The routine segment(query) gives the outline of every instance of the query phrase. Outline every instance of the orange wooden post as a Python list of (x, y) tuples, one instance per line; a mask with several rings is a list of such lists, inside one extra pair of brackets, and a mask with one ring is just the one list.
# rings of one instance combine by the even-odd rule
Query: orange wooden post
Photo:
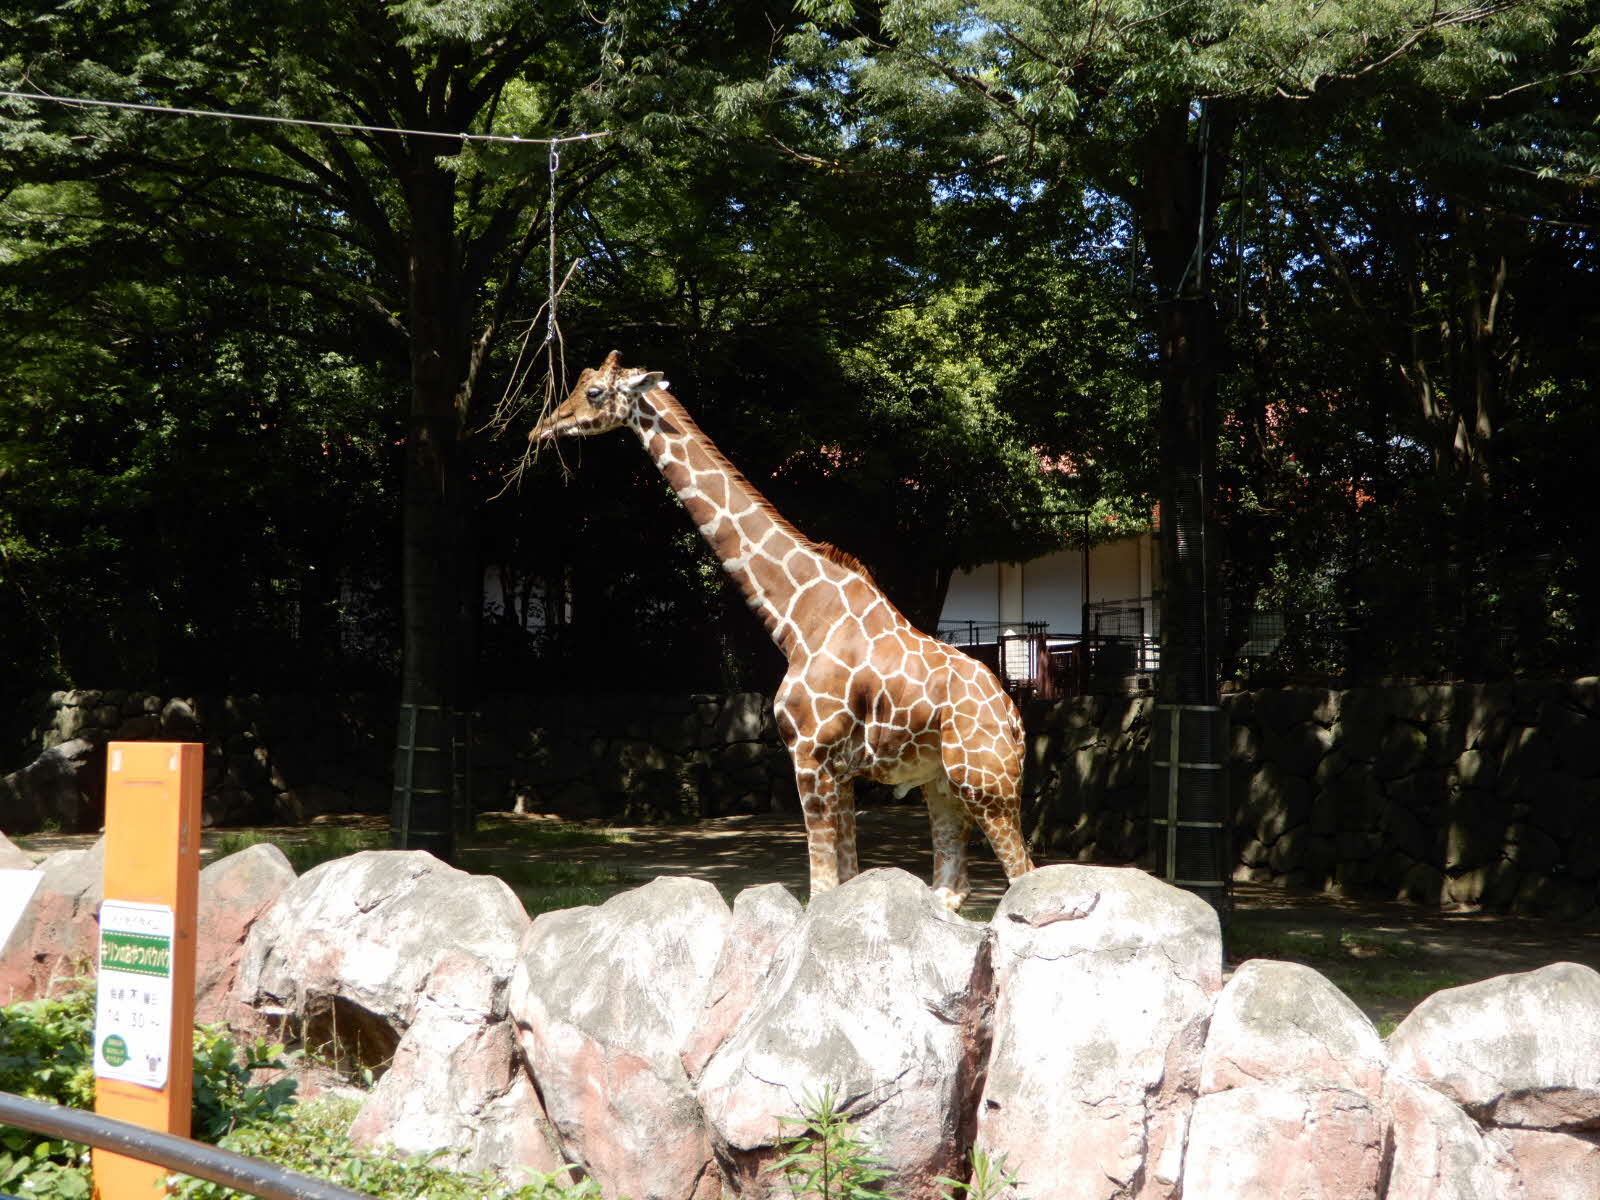
[[(192, 1094), (195, 945), (204, 746), (197, 743), (113, 742), (108, 747), (104, 874), (95, 1040), (96, 1112), (167, 1133), (189, 1136)], [(133, 1158), (94, 1149), (95, 1196), (101, 1200), (146, 1200), (168, 1194), (161, 1181), (169, 1172)]]

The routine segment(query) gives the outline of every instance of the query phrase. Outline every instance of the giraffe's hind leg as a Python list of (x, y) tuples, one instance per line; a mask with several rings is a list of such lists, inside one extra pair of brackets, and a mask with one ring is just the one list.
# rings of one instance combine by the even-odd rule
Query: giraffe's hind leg
[(970, 819), (979, 826), (989, 841), (1010, 882), (1033, 869), (1020, 823), (1020, 781), (1021, 753), (1014, 737), (978, 737), (975, 730), (962, 730), (961, 723), (951, 718), (943, 725), (941, 749), (949, 784)]
[(955, 792), (948, 778), (942, 774), (922, 786), (922, 793), (929, 812), (934, 862), (932, 884), (934, 891), (951, 911), (958, 911), (970, 890), (967, 867), (967, 842), (971, 823), (965, 806)]
[(839, 883), (844, 883), (859, 873), (856, 837), (856, 819), (853, 777), (837, 778), (835, 785), (837, 879)]
[(1020, 797), (1014, 785), (1010, 792), (983, 790), (972, 787), (958, 787), (957, 791), (973, 819), (984, 832), (1005, 872), (1009, 882), (1032, 870), (1033, 866), (1020, 826)]

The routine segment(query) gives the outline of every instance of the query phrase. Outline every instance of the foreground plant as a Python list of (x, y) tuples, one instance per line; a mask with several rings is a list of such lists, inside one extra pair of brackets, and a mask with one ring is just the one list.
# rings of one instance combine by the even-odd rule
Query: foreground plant
[[(449, 1171), (424, 1158), (358, 1149), (345, 1133), (360, 1104), (352, 1099), (297, 1103), (294, 1080), (280, 1076), (264, 1084), (256, 1082), (260, 1068), (284, 1066), (284, 1046), (259, 1040), (241, 1048), (223, 1025), (195, 1029), (193, 1137), (328, 1180), (384, 1200), (600, 1200), (592, 1180), (570, 1185), (563, 1172), (547, 1175), (531, 1172), (511, 1183), (489, 1174), (469, 1175)], [(37, 1100), (83, 1109), (93, 1107), (95, 1084), (91, 1051), (95, 992), (86, 984), (59, 998), (26, 1002), (0, 1008), (0, 1090)], [(60, 1200), (89, 1200), (94, 1185), (88, 1148), (0, 1126), (0, 1196), (37, 1196)], [(208, 1182), (177, 1176), (172, 1180), (177, 1196), (207, 1200), (246, 1195)]]
[[(546, 1175), (529, 1170), (522, 1182), (508, 1182), (489, 1172), (470, 1174), (454, 1172), (431, 1162), (436, 1156), (408, 1156), (358, 1148), (346, 1133), (360, 1106), (358, 1100), (328, 1097), (295, 1106), (287, 1119), (260, 1121), (240, 1127), (217, 1142), (222, 1148), (312, 1175), (379, 1200), (562, 1200), (600, 1200), (598, 1187), (590, 1179), (574, 1184), (563, 1181), (564, 1171)], [(178, 1176), (172, 1181), (179, 1200), (249, 1200), (249, 1195), (214, 1183)]]
[(782, 1144), (787, 1153), (767, 1169), (784, 1176), (793, 1194), (824, 1200), (878, 1200), (882, 1193), (878, 1185), (891, 1174), (854, 1127), (850, 1117), (841, 1108), (834, 1088), (829, 1084), (819, 1095), (808, 1092), (802, 1096), (800, 1117), (779, 1117), (780, 1123), (797, 1130), (797, 1134)]
[(1008, 1168), (1005, 1153), (992, 1157), (980, 1146), (974, 1146), (969, 1154), (972, 1169), (970, 1181), (962, 1181), (946, 1177), (938, 1177), (935, 1181), (946, 1186), (942, 1200), (996, 1200), (1009, 1189), (1014, 1190), (1020, 1186), (1020, 1179)]

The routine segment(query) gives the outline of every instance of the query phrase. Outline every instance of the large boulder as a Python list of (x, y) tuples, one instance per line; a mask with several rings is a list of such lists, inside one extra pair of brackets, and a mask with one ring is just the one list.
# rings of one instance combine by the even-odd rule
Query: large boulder
[(898, 868), (867, 871), (838, 888), (815, 897), (791, 936), (792, 943), (734, 1033), (703, 1068), (697, 1091), (727, 1183), (740, 1196), (760, 1196), (780, 1187), (769, 1169), (784, 1138), (793, 1137), (807, 1100), (829, 1093), (892, 1173), (884, 1188), (909, 1200), (939, 1196), (938, 1177), (958, 1174), (969, 1131), (966, 1107), (981, 1058), (979, 1019), (987, 982), (972, 979), (983, 929), (951, 914), (924, 883)]
[(350, 1131), (357, 1144), (390, 1147), (406, 1155), (429, 1155), (442, 1165), (469, 1172), (495, 1168), (513, 1176), (521, 1166), (549, 1174), (562, 1166), (544, 1110), (517, 1050), (515, 1028), (508, 1019), (505, 981), (484, 957), (451, 952), (434, 967), (391, 1065), (363, 1105)]
[(1183, 1199), (1189, 1200), (1376, 1200), (1384, 1155), (1383, 1125), (1376, 1100), (1345, 1089), (1287, 1080), (1247, 1085), (1203, 1096), (1194, 1107), (1183, 1169)]
[(1506, 975), (1433, 994), (1416, 1007), (1388, 1039), (1389, 1057), (1397, 1069), (1447, 1095), (1481, 1124), (1544, 1130), (1600, 1129), (1600, 972), (1576, 963), (1559, 963), (1530, 972)]
[(1315, 1085), (1337, 1087), (1374, 1097), (1378, 1096), (1388, 1059), (1382, 1042), (1368, 1017), (1332, 983), (1308, 965), (1253, 959), (1240, 966), (1219, 996), (1208, 1031), (1201, 1066), (1200, 1091), (1209, 1094), (1255, 1083), (1291, 1078)]
[(38, 869), (42, 877), (0, 953), (0, 1006), (63, 992), (77, 978), (94, 974), (98, 955), (98, 911), (103, 893), (104, 839), (89, 849), (61, 851), (49, 857)]
[(758, 995), (771, 969), (793, 942), (795, 930), (805, 912), (801, 905), (781, 884), (768, 884), (741, 890), (732, 907), (732, 920), (708, 990), (706, 1003), (682, 1053), (683, 1066), (691, 1080), (697, 1080), (709, 1060), (734, 1031)]
[(0, 811), (5, 811), (7, 825), (13, 832), (26, 833), (49, 827), (75, 831), (84, 827), (97, 812), (97, 807), (86, 795), (78, 779), (89, 763), (96, 744), (86, 737), (74, 737), (44, 751), (29, 765), (0, 778)]
[(693, 878), (663, 878), (609, 899), (604, 905), (546, 913), (532, 923), (518, 951), (508, 1004), (524, 1054), (566, 1159), (584, 1167), (607, 1196), (624, 1195), (637, 1200), (707, 1200), (721, 1190), (704, 1125), (680, 1057), (701, 1012), (732, 915), (713, 885)]
[(0, 833), (0, 870), (32, 870), (35, 865), (31, 856), (20, 848), (2, 833)]
[(295, 873), (284, 853), (275, 845), (262, 843), (215, 861), (200, 871), (196, 947), (195, 1020), (200, 1023), (225, 1022), (233, 1018), (233, 993), (246, 938), (252, 926), (295, 881)]
[[(1528, 1200), (1591, 1200), (1600, 1195), (1600, 1134), (1556, 1132), (1515, 1128), (1498, 1130), (1492, 1135), (1508, 1147), (1517, 1167)], [(1492, 1193), (1495, 1200), (1515, 1193)]]
[(1186, 1119), (1197, 1089), (1207, 1019), (1222, 982), (1220, 929), (1215, 911), (1201, 899), (1135, 869), (1048, 865), (1014, 882), (995, 914), (983, 957), (992, 970), (996, 997), (992, 1047), (977, 1113), (976, 1141), (992, 1157), (1001, 1156), (1020, 1180), (1020, 1193), (1036, 1200), (1100, 1200), (1113, 1197), (1168, 1197), (1177, 1192)]
[(298, 879), (249, 930), (234, 995), (269, 1029), (279, 1025), (343, 1063), (376, 1067), (391, 1061), (436, 968), (447, 958), (463, 953), (482, 959), (502, 988), (510, 976), (518, 943), (530, 923), (514, 892), (501, 879), (464, 873), (421, 851), (367, 851), (316, 866)]
[(1298, 964), (1253, 959), (1240, 966), (1217, 1000), (1199, 1070), (1201, 1097), (1191, 1119), (1182, 1191), (1187, 1200), (1265, 1200), (1280, 1196), (1374, 1198), (1385, 1152), (1384, 1116), (1379, 1100), (1387, 1063), (1383, 1045), (1366, 1014), (1317, 971)]
[(1384, 1105), (1390, 1128), (1391, 1161), (1385, 1200), (1527, 1200), (1522, 1178), (1506, 1146), (1482, 1130), (1459, 1106), (1435, 1090), (1391, 1071), (1385, 1082)]

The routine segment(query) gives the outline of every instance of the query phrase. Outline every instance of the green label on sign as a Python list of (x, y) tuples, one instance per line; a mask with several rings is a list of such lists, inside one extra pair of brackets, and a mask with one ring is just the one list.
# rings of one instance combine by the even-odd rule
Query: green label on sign
[(166, 978), (171, 974), (171, 940), (163, 936), (104, 930), (101, 936), (101, 965), (102, 969)]
[(127, 1044), (120, 1035), (110, 1035), (103, 1041), (101, 1049), (103, 1059), (113, 1067), (119, 1067), (126, 1063), (129, 1057)]

